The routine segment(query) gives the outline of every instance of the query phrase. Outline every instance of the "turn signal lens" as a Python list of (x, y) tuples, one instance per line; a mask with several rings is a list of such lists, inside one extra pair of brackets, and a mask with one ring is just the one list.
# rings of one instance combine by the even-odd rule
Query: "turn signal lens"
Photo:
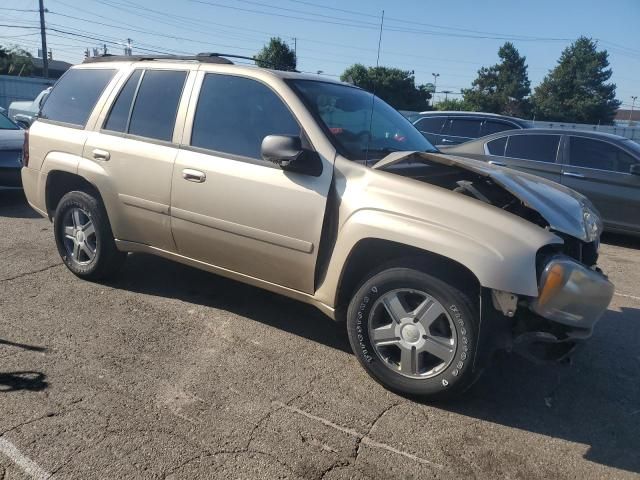
[(564, 270), (563, 266), (555, 263), (547, 273), (544, 285), (542, 287), (538, 302), (541, 306), (546, 304), (554, 295), (558, 291), (562, 288), (564, 281)]

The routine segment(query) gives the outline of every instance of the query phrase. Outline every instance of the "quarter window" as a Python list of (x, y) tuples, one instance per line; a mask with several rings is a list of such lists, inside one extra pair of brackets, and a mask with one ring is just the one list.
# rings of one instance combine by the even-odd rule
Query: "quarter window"
[(506, 148), (505, 156), (513, 158), (538, 161), (551, 163), (555, 163), (560, 139), (560, 135), (514, 135), (510, 136)]
[(116, 70), (110, 69), (72, 69), (63, 75), (52, 90), (42, 108), (39, 118), (61, 122), (77, 126), (84, 127), (100, 96), (115, 74)]
[(414, 124), (416, 128), (422, 132), (437, 134), (441, 132), (443, 126), (447, 119), (446, 117), (426, 117), (419, 120)]
[(191, 145), (224, 153), (257, 159), (261, 159), (261, 145), (264, 138), (269, 135), (300, 135), (301, 129), (289, 110), (275, 93), (265, 85), (257, 81), (242, 77), (218, 74), (207, 74), (204, 79), (199, 97), (192, 130)]
[(186, 77), (186, 71), (147, 70), (144, 74), (133, 108), (129, 125), (129, 134), (167, 141), (171, 141), (173, 134), (178, 105)]
[(607, 142), (581, 137), (570, 137), (570, 164), (576, 166), (625, 173), (630, 173), (630, 167), (639, 162), (635, 158), (619, 148)]
[(119, 132), (128, 132), (128, 127), (129, 115), (131, 111), (131, 105), (143, 70), (136, 70), (129, 78), (119, 94), (105, 123), (104, 129)]

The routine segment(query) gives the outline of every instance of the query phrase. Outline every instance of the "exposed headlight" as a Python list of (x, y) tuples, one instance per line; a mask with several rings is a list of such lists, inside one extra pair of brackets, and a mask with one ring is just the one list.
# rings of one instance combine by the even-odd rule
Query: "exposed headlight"
[(592, 242), (598, 240), (603, 229), (603, 225), (599, 215), (593, 208), (586, 204), (583, 204), (583, 222), (585, 230), (587, 242)]

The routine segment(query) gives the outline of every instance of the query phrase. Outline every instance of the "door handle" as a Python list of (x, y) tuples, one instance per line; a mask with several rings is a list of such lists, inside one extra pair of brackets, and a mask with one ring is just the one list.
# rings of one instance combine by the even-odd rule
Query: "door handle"
[(567, 171), (563, 172), (564, 177), (565, 176), (577, 178), (584, 178), (584, 175), (582, 174), (571, 172), (566, 172)]
[(185, 180), (197, 183), (203, 183), (206, 179), (206, 174), (200, 171), (192, 169), (182, 169), (182, 175)]
[(99, 160), (108, 161), (110, 158), (110, 153), (107, 151), (100, 149), (93, 149), (92, 154), (94, 159)]
[(506, 167), (506, 164), (502, 162), (492, 160), (488, 162), (489, 164), (503, 167)]

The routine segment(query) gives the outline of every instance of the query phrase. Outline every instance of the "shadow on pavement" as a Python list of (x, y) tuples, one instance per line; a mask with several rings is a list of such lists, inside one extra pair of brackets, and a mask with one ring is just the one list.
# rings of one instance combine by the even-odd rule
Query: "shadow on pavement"
[[(538, 366), (514, 355), (500, 355), (471, 391), (453, 403), (438, 404), (434, 407), (489, 422), (589, 446), (585, 458), (596, 463), (640, 473), (640, 352), (637, 347), (640, 342), (640, 309), (624, 308), (619, 311), (609, 310), (598, 326), (593, 337), (576, 356), (573, 365)], [(122, 274), (112, 287), (151, 295), (174, 298), (187, 302), (225, 310), (345, 352), (351, 352), (343, 326), (335, 323), (312, 307), (268, 292), (153, 256), (137, 254), (130, 255)]]
[(0, 217), (21, 218), (42, 218), (39, 214), (29, 206), (22, 190), (14, 189), (5, 189), (0, 186)]
[(594, 336), (576, 355), (573, 365), (541, 366), (532, 364), (514, 355), (500, 355), (469, 393), (453, 404), (437, 405), (439, 408), (486, 421), (589, 446), (585, 459), (608, 466), (640, 473), (640, 352), (637, 347), (640, 336), (640, 309), (622, 308), (620, 312), (609, 310), (597, 327)]
[(28, 345), (9, 341), (8, 340), (0, 339), (0, 345), (6, 345), (11, 347), (15, 347), (31, 351), (44, 352), (48, 351), (45, 347), (41, 347)]
[(123, 271), (116, 281), (108, 284), (112, 287), (151, 295), (178, 299), (187, 302), (228, 311), (233, 313), (351, 354), (351, 351), (344, 326), (333, 321), (311, 306), (267, 291), (154, 256), (142, 254), (130, 254)]
[(40, 372), (30, 371), (17, 371), (13, 372), (0, 373), (0, 393), (4, 393), (23, 390), (34, 391), (40, 391), (46, 389), (49, 384), (45, 381), (46, 375)]

